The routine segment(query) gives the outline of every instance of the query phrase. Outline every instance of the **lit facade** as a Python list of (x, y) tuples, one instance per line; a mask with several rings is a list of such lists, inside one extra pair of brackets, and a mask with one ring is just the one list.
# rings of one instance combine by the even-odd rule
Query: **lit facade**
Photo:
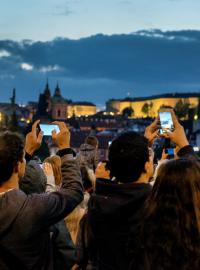
[[(160, 108), (160, 107), (165, 106), (175, 107), (177, 103), (177, 102), (181, 101), (184, 103), (189, 103), (190, 108), (192, 108), (197, 107), (200, 97), (200, 93), (177, 93), (175, 94), (168, 94), (164, 95), (154, 96), (143, 98), (129, 98), (121, 100), (113, 100), (115, 99), (109, 100), (106, 104), (106, 108), (107, 112), (109, 112), (117, 114), (122, 114), (123, 110), (126, 108), (132, 108), (134, 112), (133, 118), (140, 118), (149, 116), (150, 117), (156, 117)], [(148, 103), (148, 112), (144, 113), (144, 105)]]
[(87, 116), (96, 114), (96, 107), (97, 106), (92, 103), (88, 102), (73, 102), (70, 100), (65, 99), (61, 94), (61, 91), (58, 84), (57, 85), (55, 89), (54, 94), (55, 95), (51, 96), (51, 92), (49, 88), (48, 81), (47, 83), (43, 93), (39, 96), (37, 115), (42, 118), (48, 120), (48, 119), (59, 120), (64, 120), (73, 116), (77, 116), (78, 117), (83, 116)]
[(67, 109), (67, 113), (68, 117), (76, 116), (78, 117), (83, 116), (87, 116), (96, 114), (96, 105), (92, 104), (94, 103), (84, 102), (79, 102), (77, 103), (73, 103), (68, 105)]

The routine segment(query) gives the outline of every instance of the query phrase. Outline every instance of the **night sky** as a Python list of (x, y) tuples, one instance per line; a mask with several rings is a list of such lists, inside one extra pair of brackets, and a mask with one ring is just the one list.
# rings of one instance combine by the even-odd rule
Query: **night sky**
[(111, 0), (70, 0), (66, 1), (56, 0), (35, 0), (25, 1), (6, 0), (1, 2), (0, 17), (0, 101), (9, 101), (13, 87), (17, 87), (17, 102), (36, 101), (40, 92), (44, 89), (47, 78), (53, 94), (58, 80), (63, 96), (74, 101), (91, 101), (102, 107), (108, 98), (123, 98), (127, 96), (138, 97), (169, 92), (200, 91), (200, 30), (200, 22), (199, 18), (200, 2), (196, 0), (156, 0), (152, 1), (146, 0), (119, 1)]

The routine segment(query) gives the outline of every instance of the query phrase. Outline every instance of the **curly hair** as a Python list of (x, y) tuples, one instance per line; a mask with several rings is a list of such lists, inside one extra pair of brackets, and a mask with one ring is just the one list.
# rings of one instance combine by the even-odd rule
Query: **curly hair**
[(0, 184), (9, 180), (14, 170), (14, 169), (18, 162), (23, 160), (24, 150), (24, 142), (20, 135), (15, 133), (6, 131), (6, 132), (0, 134)]
[(144, 218), (141, 223), (138, 230), (133, 233), (131, 238), (130, 247), (132, 255), (132, 263), (130, 269), (157, 270), (179, 269), (184, 270), (200, 270), (200, 165), (198, 161), (183, 159), (178, 160), (173, 160), (161, 165), (150, 197), (146, 203), (144, 214)]

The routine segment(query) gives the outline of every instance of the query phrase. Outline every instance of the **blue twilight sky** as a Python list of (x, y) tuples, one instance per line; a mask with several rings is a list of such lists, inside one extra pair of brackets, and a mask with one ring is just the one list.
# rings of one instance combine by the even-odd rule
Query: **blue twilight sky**
[(32, 100), (37, 100), (39, 93), (43, 91), (47, 77), (53, 94), (57, 80), (59, 82), (63, 96), (78, 101), (82, 100), (95, 102), (98, 106), (102, 106), (108, 98), (122, 98), (128, 95), (133, 96), (144, 96), (169, 92), (200, 91), (200, 21), (199, 17), (200, 7), (199, 0), (70, 0), (1, 0), (0, 17), (0, 101), (8, 101), (14, 86), (17, 90), (17, 102), (25, 102)]
[(44, 40), (48, 40), (60, 36), (75, 39), (92, 35), (99, 33), (109, 34), (124, 33), (130, 33), (141, 29), (158, 28), (163, 30), (192, 29), (200, 29), (200, 22), (199, 18), (200, 4), (199, 0), (108, 0), (1, 0), (0, 17), (0, 38), (3, 39), (7, 38), (17, 40), (21, 39)]

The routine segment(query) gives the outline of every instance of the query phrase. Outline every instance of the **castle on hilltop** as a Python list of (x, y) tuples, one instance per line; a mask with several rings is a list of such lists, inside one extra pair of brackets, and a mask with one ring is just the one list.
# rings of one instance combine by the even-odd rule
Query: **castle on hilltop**
[(180, 111), (185, 111), (187, 115), (187, 111), (192, 110), (194, 114), (198, 114), (198, 118), (200, 116), (200, 112), (198, 111), (200, 108), (200, 93), (196, 92), (191, 93), (172, 93), (157, 95), (146, 97), (132, 98), (128, 97), (124, 99), (111, 99), (107, 101), (106, 106), (106, 111), (114, 115), (123, 114), (127, 110), (131, 111), (132, 115), (132, 118), (157, 117), (159, 109), (162, 107), (170, 107), (174, 108), (177, 112)]

